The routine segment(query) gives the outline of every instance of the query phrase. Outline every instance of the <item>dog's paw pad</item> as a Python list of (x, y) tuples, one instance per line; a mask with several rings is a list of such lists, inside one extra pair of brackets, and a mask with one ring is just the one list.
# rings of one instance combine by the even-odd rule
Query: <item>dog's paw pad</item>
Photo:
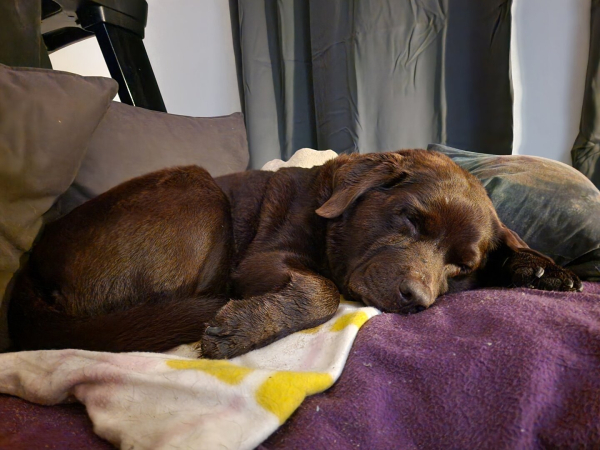
[(228, 359), (232, 357), (231, 346), (228, 342), (224, 341), (218, 337), (214, 336), (207, 335), (202, 338), (201, 344), (201, 353), (204, 358), (215, 359)]
[(583, 287), (581, 280), (574, 273), (569, 270), (559, 266), (544, 258), (534, 254), (526, 252), (518, 252), (509, 259), (507, 266), (510, 273), (512, 283), (516, 286), (533, 288), (542, 290), (561, 291), (582, 291)]
[(551, 270), (547, 270), (548, 275), (540, 279), (538, 289), (565, 291), (577, 291), (579, 292), (583, 290), (583, 285), (580, 279), (572, 272), (559, 266), (553, 266)]
[(219, 314), (209, 323), (201, 340), (202, 355), (206, 358), (215, 359), (228, 359), (240, 355), (248, 350), (248, 344), (249, 340), (242, 325), (236, 316), (227, 310)]

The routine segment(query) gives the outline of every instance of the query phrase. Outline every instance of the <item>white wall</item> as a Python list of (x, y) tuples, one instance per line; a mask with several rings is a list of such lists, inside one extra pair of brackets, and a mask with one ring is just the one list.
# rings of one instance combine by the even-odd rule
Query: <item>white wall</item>
[[(144, 43), (168, 112), (196, 117), (226, 115), (240, 110), (240, 104), (232, 43), (228, 1), (222, 0), (147, 0), (149, 7), (148, 23)], [(55, 52), (50, 57), (54, 69), (68, 71), (84, 75), (110, 76), (96, 40), (91, 38)]]
[(584, 92), (584, 86), (588, 55), (591, 0), (513, 0), (513, 29), (511, 62), (513, 70), (515, 137), (514, 153), (547, 157), (571, 164), (570, 151), (578, 132)]
[(71, 72), (86, 76), (100, 76), (111, 77), (105, 63), (96, 39), (93, 37), (64, 48), (51, 54), (50, 57), (53, 69)]

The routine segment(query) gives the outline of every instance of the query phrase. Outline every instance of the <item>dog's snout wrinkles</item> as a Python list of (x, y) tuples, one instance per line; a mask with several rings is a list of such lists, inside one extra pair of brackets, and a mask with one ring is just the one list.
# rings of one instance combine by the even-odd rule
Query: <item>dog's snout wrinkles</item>
[(408, 279), (401, 282), (399, 288), (399, 293), (401, 305), (409, 312), (419, 312), (425, 310), (433, 303), (434, 299), (429, 289), (421, 283), (415, 280)]

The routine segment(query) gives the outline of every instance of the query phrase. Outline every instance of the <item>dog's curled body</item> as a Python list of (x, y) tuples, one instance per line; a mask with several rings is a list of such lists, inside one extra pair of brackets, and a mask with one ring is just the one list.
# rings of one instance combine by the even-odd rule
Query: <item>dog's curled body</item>
[(9, 311), (9, 329), (15, 345), (22, 349), (69, 347), (109, 351), (164, 351), (180, 344), (201, 341), (202, 356), (225, 359), (265, 345), (287, 334), (325, 322), (335, 313), (341, 294), (391, 312), (408, 313), (428, 308), (442, 293), (483, 285), (513, 285), (562, 290), (579, 290), (582, 282), (574, 275), (531, 249), (501, 223), (483, 187), (477, 179), (437, 152), (407, 150), (398, 152), (361, 155), (344, 155), (313, 169), (288, 168), (275, 172), (249, 171), (213, 179), (205, 170), (194, 166), (169, 169), (133, 179), (93, 199), (47, 227), (15, 283)]
[(86, 203), (61, 219), (48, 225), (21, 273), (17, 276), (9, 309), (9, 330), (14, 343), (20, 348), (58, 348), (71, 347), (95, 350), (114, 350), (161, 351), (199, 338), (197, 327), (211, 318), (225, 303), (233, 239), (228, 200), (205, 170), (197, 167), (186, 167), (166, 170), (131, 180)]

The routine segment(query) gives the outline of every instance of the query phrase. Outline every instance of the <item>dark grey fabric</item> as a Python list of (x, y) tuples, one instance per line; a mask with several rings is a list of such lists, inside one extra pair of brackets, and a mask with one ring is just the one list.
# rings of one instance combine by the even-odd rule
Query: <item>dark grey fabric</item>
[(592, 0), (590, 43), (589, 57), (583, 107), (579, 134), (577, 138), (571, 153), (574, 166), (592, 180), (596, 186), (600, 187), (600, 0)]
[(242, 114), (235, 113), (228, 116), (199, 118), (162, 113), (113, 102), (93, 135), (84, 159), (73, 183), (45, 219), (51, 220), (70, 211), (84, 202), (131, 178), (167, 167), (196, 164), (205, 168), (214, 176), (246, 170), (248, 163), (248, 154), (246, 136)]
[(512, 154), (513, 130), (513, 108), (510, 69), (511, 10), (512, 1), (500, 0), (450, 0), (445, 53), (445, 89), (447, 106), (446, 121), (446, 145), (467, 150), (502, 155)]
[(600, 281), (600, 191), (582, 174), (568, 165), (545, 158), (529, 156), (494, 156), (460, 150), (440, 145), (429, 145), (429, 149), (444, 153), (458, 164), (478, 177), (486, 189), (502, 221), (510, 228), (518, 233), (529, 246), (552, 257), (558, 264), (569, 267), (583, 279)]
[(11, 66), (51, 68), (51, 64), (41, 34), (41, 0), (0, 0), (0, 63)]
[(249, 145), (255, 149), (251, 154), (251, 167), (258, 168), (268, 161), (277, 158), (288, 159), (298, 148), (316, 146), (314, 108), (312, 85), (308, 2), (304, 0), (292, 0), (284, 2), (265, 0), (240, 0), (238, 6), (240, 39), (239, 43), (244, 92), (243, 101)]
[(288, 159), (295, 150), (304, 147), (324, 149), (330, 148), (338, 152), (373, 152), (425, 146), (430, 142), (445, 143), (497, 154), (510, 154), (512, 149), (512, 99), (509, 66), (511, 0), (417, 0), (411, 1), (377, 0), (363, 1), (349, 0), (309, 1), (231, 0), (231, 12), (238, 15), (238, 28), (234, 26), (240, 83), (243, 87), (245, 111), (252, 167), (258, 168), (271, 159)]
[(42, 226), (42, 215), (48, 211), (58, 196), (65, 192), (74, 179), (92, 134), (101, 120), (117, 90), (117, 83), (112, 79), (97, 77), (82, 77), (74, 74), (43, 69), (26, 68), (12, 69), (0, 64), (0, 351), (7, 348), (6, 301), (2, 301), (5, 291), (25, 252), (30, 249)]

